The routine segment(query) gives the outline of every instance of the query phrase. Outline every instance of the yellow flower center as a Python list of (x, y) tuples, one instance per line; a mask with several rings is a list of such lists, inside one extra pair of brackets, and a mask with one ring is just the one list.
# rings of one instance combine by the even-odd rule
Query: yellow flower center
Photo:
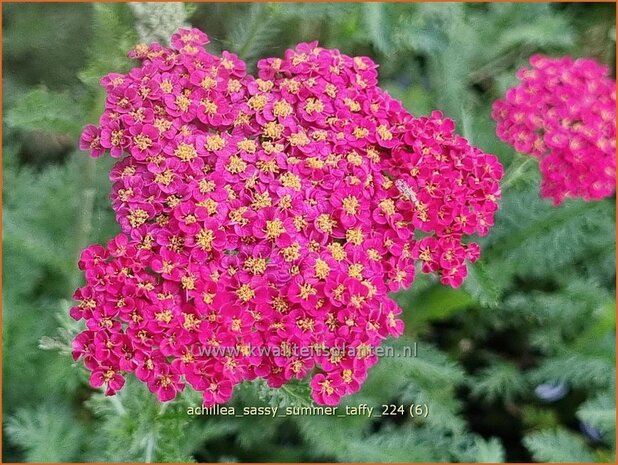
[(135, 145), (136, 146), (141, 150), (146, 150), (152, 146), (153, 144), (152, 140), (148, 137), (142, 134), (137, 134), (139, 135), (134, 136), (133, 140)]
[(358, 211), (360, 204), (358, 200), (355, 196), (350, 195), (344, 198), (342, 203), (343, 208), (349, 216), (350, 215), (355, 215)]
[(218, 107), (214, 101), (207, 99), (202, 99), (200, 103), (204, 108), (204, 112), (207, 114), (212, 115), (216, 113), (218, 109)]
[(240, 287), (236, 292), (236, 293), (240, 300), (244, 301), (242, 302), (247, 302), (254, 298), (255, 294), (255, 292), (249, 285), (245, 284), (244, 284), (240, 286)]
[(206, 251), (210, 251), (212, 248), (212, 242), (214, 238), (214, 232), (209, 229), (201, 229), (196, 236), (196, 243), (202, 250)]
[(279, 219), (275, 219), (271, 221), (266, 221), (266, 228), (265, 230), (267, 239), (275, 239), (277, 238), (286, 231), (281, 220)]

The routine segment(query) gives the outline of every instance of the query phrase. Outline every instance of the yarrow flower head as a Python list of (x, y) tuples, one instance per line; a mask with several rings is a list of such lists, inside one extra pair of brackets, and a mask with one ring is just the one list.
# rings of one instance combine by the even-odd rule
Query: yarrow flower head
[(139, 45), (129, 55), (142, 63), (125, 75), (111, 74), (102, 79), (108, 98), (98, 126), (85, 127), (81, 147), (97, 157), (106, 151), (120, 159), (111, 171), (113, 207), (122, 232), (105, 246), (93, 245), (82, 252), (79, 266), (85, 273), (86, 285), (76, 291), (72, 317), (86, 320), (87, 329), (75, 338), (74, 354), (92, 372), (91, 385), (104, 387), (110, 396), (123, 386), (125, 374), (132, 373), (163, 401), (172, 400), (187, 384), (202, 393), (206, 406), (229, 401), (236, 383), (263, 377), (272, 388), (309, 375), (315, 402), (336, 405), (342, 396), (357, 392), (377, 359), (374, 350), (385, 338), (402, 334), (401, 310), (387, 295), (413, 283), (416, 263), (425, 272), (437, 273), (444, 284), (459, 287), (467, 273), (466, 262), (478, 259), (479, 247), (465, 239), (469, 234), (487, 234), (496, 211), (502, 167), (494, 156), (482, 152), (454, 133), (454, 123), (438, 113), (416, 119), (377, 85), (377, 65), (365, 57), (353, 58), (308, 42), (286, 51), (284, 57), (260, 60), (257, 78), (247, 74), (245, 64), (231, 52), (216, 56), (202, 49), (208, 37), (197, 29), (182, 29), (172, 37), (172, 48)]
[(579, 197), (588, 200), (598, 200), (612, 195), (615, 189), (616, 113), (616, 81), (608, 78), (609, 69), (590, 58), (573, 59), (569, 57), (555, 59), (539, 55), (530, 57), (531, 68), (523, 68), (516, 72), (521, 84), (508, 90), (504, 99), (498, 100), (494, 103), (492, 115), (497, 123), (497, 135), (504, 141), (510, 144), (518, 151), (539, 158), (542, 177), (541, 196), (552, 199), (555, 206), (570, 197)]

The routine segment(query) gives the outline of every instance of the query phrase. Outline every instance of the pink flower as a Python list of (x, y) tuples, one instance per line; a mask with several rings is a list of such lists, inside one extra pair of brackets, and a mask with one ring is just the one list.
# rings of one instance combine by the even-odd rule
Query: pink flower
[[(174, 399), (187, 383), (202, 393), (205, 405), (227, 402), (240, 382), (261, 378), (274, 388), (319, 369), (311, 382), (314, 401), (335, 406), (343, 396), (358, 392), (377, 356), (373, 351), (386, 338), (402, 335), (401, 310), (387, 294), (412, 284), (418, 261), (423, 272), (438, 273), (443, 284), (459, 286), (466, 274), (466, 261), (478, 260), (479, 246), (467, 243), (467, 235), (488, 233), (496, 211), (502, 167), (494, 156), (482, 152), (454, 133), (454, 123), (436, 111), (429, 117), (414, 117), (377, 86), (377, 66), (367, 57), (353, 58), (311, 43), (300, 44), (282, 58), (259, 61), (257, 78), (246, 75), (246, 65), (230, 52), (215, 56), (201, 48), (209, 39), (198, 29), (182, 29), (172, 36), (172, 50), (156, 44), (135, 49), (129, 54), (142, 62), (127, 75), (109, 75), (101, 81), (109, 96), (99, 126), (86, 126), (80, 144), (96, 157), (106, 149), (119, 160), (110, 172), (112, 205), (122, 232), (103, 246), (93, 245), (83, 252), (79, 262), (87, 283), (76, 291), (72, 318), (85, 320), (86, 330), (75, 338), (73, 355), (93, 371), (91, 384), (114, 394), (127, 373), (133, 373), (163, 402)], [(415, 231), (422, 231), (423, 239), (415, 240)]]
[(215, 404), (228, 402), (232, 395), (232, 384), (229, 380), (223, 379), (224, 380), (211, 379), (206, 381), (205, 382), (206, 388), (204, 391), (204, 405), (211, 406)]
[(343, 394), (344, 388), (344, 384), (342, 379), (338, 379), (338, 377), (328, 377), (322, 374), (317, 374), (311, 379), (312, 396), (315, 402), (322, 404), (331, 406), (338, 405)]
[(100, 129), (93, 125), (87, 125), (84, 129), (80, 138), (79, 146), (81, 150), (86, 150), (90, 152), (91, 156), (98, 157), (105, 153), (105, 149), (101, 143), (101, 133)]
[(204, 45), (209, 43), (209, 39), (207, 35), (203, 32), (198, 29), (194, 28), (180, 28), (176, 33), (172, 35), (171, 39), (171, 43), (176, 49), (180, 50), (187, 44), (196, 45), (194, 46)]
[(155, 155), (159, 153), (161, 146), (158, 144), (159, 132), (154, 126), (138, 124), (129, 128), (129, 132), (131, 136), (131, 146), (130, 148), (131, 154), (136, 160), (141, 161), (145, 160), (147, 157)]
[(105, 395), (108, 396), (114, 395), (118, 391), (124, 386), (125, 381), (124, 377), (114, 370), (108, 367), (99, 367), (92, 371), (90, 378), (90, 384), (96, 388), (103, 386), (105, 386)]
[(530, 59), (531, 68), (521, 68), (516, 74), (522, 83), (507, 91), (505, 98), (494, 102), (492, 116), (497, 121), (497, 136), (520, 152), (539, 158), (542, 177), (540, 196), (552, 199), (554, 205), (559, 205), (568, 197), (580, 197), (587, 201), (598, 200), (613, 195), (615, 188), (615, 100), (615, 81), (608, 78), (609, 69), (588, 58), (573, 59), (569, 57), (555, 59), (535, 54)]
[(170, 373), (169, 366), (164, 364), (156, 369), (152, 380), (148, 382), (148, 386), (151, 392), (155, 393), (158, 399), (162, 402), (173, 400), (179, 392), (183, 390), (184, 384), (179, 381), (180, 377), (174, 373)]

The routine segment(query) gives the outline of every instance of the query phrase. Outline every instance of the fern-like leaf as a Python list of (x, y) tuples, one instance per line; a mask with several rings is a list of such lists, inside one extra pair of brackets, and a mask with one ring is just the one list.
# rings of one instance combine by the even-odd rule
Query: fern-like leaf
[(532, 454), (535, 460), (542, 462), (593, 462), (595, 458), (580, 436), (562, 428), (553, 430), (547, 430), (530, 433), (524, 437), (524, 443)]

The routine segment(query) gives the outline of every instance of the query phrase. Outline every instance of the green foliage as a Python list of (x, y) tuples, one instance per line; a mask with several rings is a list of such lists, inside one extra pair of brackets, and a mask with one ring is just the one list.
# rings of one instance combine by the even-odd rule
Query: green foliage
[(66, 462), (71, 461), (78, 457), (79, 450), (84, 438), (80, 431), (73, 426), (75, 419), (68, 415), (66, 405), (51, 405), (43, 404), (36, 408), (20, 410), (7, 421), (6, 430), (14, 442), (24, 450), (26, 462)]
[(135, 25), (140, 41), (146, 43), (157, 42), (163, 44), (169, 44), (169, 40), (172, 34), (181, 26), (187, 26), (186, 20), (188, 11), (185, 4), (177, 2), (161, 2), (157, 4), (146, 2), (131, 2), (129, 5), (135, 17)]
[(564, 429), (551, 430), (531, 433), (524, 438), (524, 442), (531, 451), (535, 460), (543, 462), (594, 462), (594, 457), (582, 439), (577, 435)]
[[(128, 6), (124, 4), (96, 3), (92, 5), (93, 11), (93, 22), (91, 26), (93, 37), (88, 50), (88, 59), (85, 68), (78, 74), (81, 81), (92, 90), (96, 88), (101, 77), (111, 72), (123, 72), (129, 70), (129, 62), (126, 57), (127, 53), (137, 42), (136, 34), (133, 28), (133, 20), (128, 11)], [(100, 106), (92, 108), (93, 113), (98, 114)]]
[(391, 35), (391, 30), (389, 26), (392, 22), (389, 16), (388, 4), (377, 3), (362, 3), (362, 24), (366, 29), (368, 37), (376, 49), (380, 52), (386, 55), (391, 55), (394, 51)]
[[(413, 290), (403, 291), (395, 295), (394, 298), (398, 304), (404, 308), (414, 308), (414, 312), (404, 315), (404, 320), (407, 325), (417, 330), (421, 328), (425, 324), (446, 319), (458, 312), (463, 310), (475, 302), (475, 299), (465, 291), (439, 286), (434, 284), (428, 287), (424, 287), (420, 284), (413, 287)], [(423, 277), (417, 278), (420, 281)]]
[(615, 254), (615, 242), (612, 237), (615, 225), (615, 202), (604, 202), (588, 203), (581, 201), (569, 201), (559, 208), (553, 208), (548, 201), (538, 201), (538, 186), (532, 186), (513, 196), (505, 196), (502, 202), (500, 211), (496, 219), (496, 226), (485, 242), (487, 253), (483, 258), (487, 261), (492, 261), (494, 267), (508, 272), (502, 276), (503, 280), (514, 274), (522, 277), (540, 275), (558, 271), (579, 261), (585, 261), (589, 263), (600, 255)]
[(503, 462), (505, 459), (505, 454), (504, 449), (500, 442), (495, 439), (485, 440), (481, 438), (477, 438), (475, 442), (476, 449), (475, 460), (481, 463), (494, 463)]
[(257, 388), (258, 397), (273, 407), (278, 407), (283, 408), (291, 406), (308, 406), (312, 405), (310, 397), (310, 388), (306, 382), (293, 381), (277, 389), (271, 388), (262, 380), (256, 380), (253, 385), (249, 385), (245, 388), (254, 390)]
[(272, 46), (275, 42), (280, 31), (279, 25), (276, 19), (275, 12), (278, 6), (273, 4), (253, 3), (242, 17), (237, 20), (237, 25), (231, 30), (228, 44), (231, 50), (235, 52), (247, 62), (248, 66), (254, 65), (258, 58), (262, 58), (261, 53)]
[(493, 402), (499, 399), (503, 399), (508, 402), (512, 402), (529, 388), (525, 379), (521, 377), (519, 367), (509, 362), (498, 361), (480, 371), (472, 385), (471, 393), (486, 402)]
[[(106, 398), (100, 393), (94, 395), (86, 404), (94, 414), (98, 426), (95, 441), (89, 445), (88, 454), (90, 461), (109, 461), (180, 462), (190, 462), (194, 461), (186, 447), (192, 435), (188, 428), (191, 418), (186, 415), (186, 407), (191, 400), (184, 398), (171, 405), (162, 405), (148, 392), (146, 388), (135, 380), (131, 380), (122, 392), (112, 399)], [(186, 444), (178, 440), (180, 437), (188, 440)]]
[(463, 286), (478, 304), (484, 307), (495, 307), (499, 304), (500, 290), (495, 282), (495, 278), (489, 268), (481, 261), (470, 267), (466, 280)]
[(26, 94), (12, 110), (5, 121), (8, 126), (25, 130), (75, 134), (80, 131), (84, 119), (83, 108), (69, 95), (65, 92), (52, 92), (45, 88), (38, 88)]
[(581, 405), (577, 412), (577, 418), (596, 428), (610, 441), (615, 441), (616, 423), (615, 425), (616, 411), (616, 401), (611, 392), (605, 392), (587, 401)]
[(567, 382), (576, 387), (583, 388), (587, 387), (596, 388), (603, 387), (611, 384), (615, 376), (615, 363), (612, 363), (610, 349), (606, 354), (594, 355), (582, 354), (574, 352), (557, 356), (547, 360), (538, 368), (532, 372), (533, 378), (539, 381), (545, 380), (563, 382)]
[[(165, 6), (98, 3), (92, 4), (3, 4), (5, 77), (3, 161), (3, 400), (5, 461), (252, 462), (336, 461), (391, 462), (614, 461), (615, 440), (615, 200), (588, 203), (570, 199), (557, 209), (538, 197), (538, 166), (497, 140), (490, 116), (491, 103), (514, 81), (514, 72), (533, 53), (591, 55), (607, 63), (614, 61), (615, 19), (612, 5), (540, 4), (329, 3), (199, 4)], [(498, 155), (506, 170), (501, 207), (490, 235), (479, 239), (483, 252), (461, 289), (450, 289), (419, 271), (413, 287), (392, 296), (404, 308), (405, 336), (384, 343), (395, 352), (371, 369), (363, 390), (341, 402), (340, 416), (235, 417), (187, 414), (189, 408), (201, 404), (198, 394), (187, 392), (170, 404), (160, 405), (142, 384), (129, 377), (125, 389), (111, 398), (89, 388), (86, 371), (69, 357), (71, 337), (82, 328), (67, 317), (71, 294), (82, 278), (76, 266), (79, 251), (88, 243), (106, 241), (118, 230), (108, 201), (110, 159), (91, 160), (75, 149), (81, 127), (98, 119), (104, 99), (98, 83), (102, 75), (131, 69), (125, 53), (140, 39), (164, 40), (176, 23), (190, 22), (209, 33), (212, 49), (232, 49), (252, 67), (261, 56), (276, 56), (297, 42), (318, 40), (322, 46), (339, 47), (349, 55), (369, 55), (379, 63), (381, 85), (416, 115), (439, 109), (455, 119), (459, 131), (483, 149)], [(260, 380), (238, 386), (229, 407), (269, 406), (281, 409), (312, 406), (306, 379), (273, 390)], [(542, 401), (534, 392), (539, 384), (561, 382), (567, 395), (556, 402)], [(382, 405), (427, 406), (427, 416), (381, 415)], [(376, 409), (371, 417), (345, 415), (345, 408), (364, 404)], [(600, 438), (585, 438), (586, 427), (597, 429)], [(417, 348), (414, 356), (401, 355), (410, 347)]]

